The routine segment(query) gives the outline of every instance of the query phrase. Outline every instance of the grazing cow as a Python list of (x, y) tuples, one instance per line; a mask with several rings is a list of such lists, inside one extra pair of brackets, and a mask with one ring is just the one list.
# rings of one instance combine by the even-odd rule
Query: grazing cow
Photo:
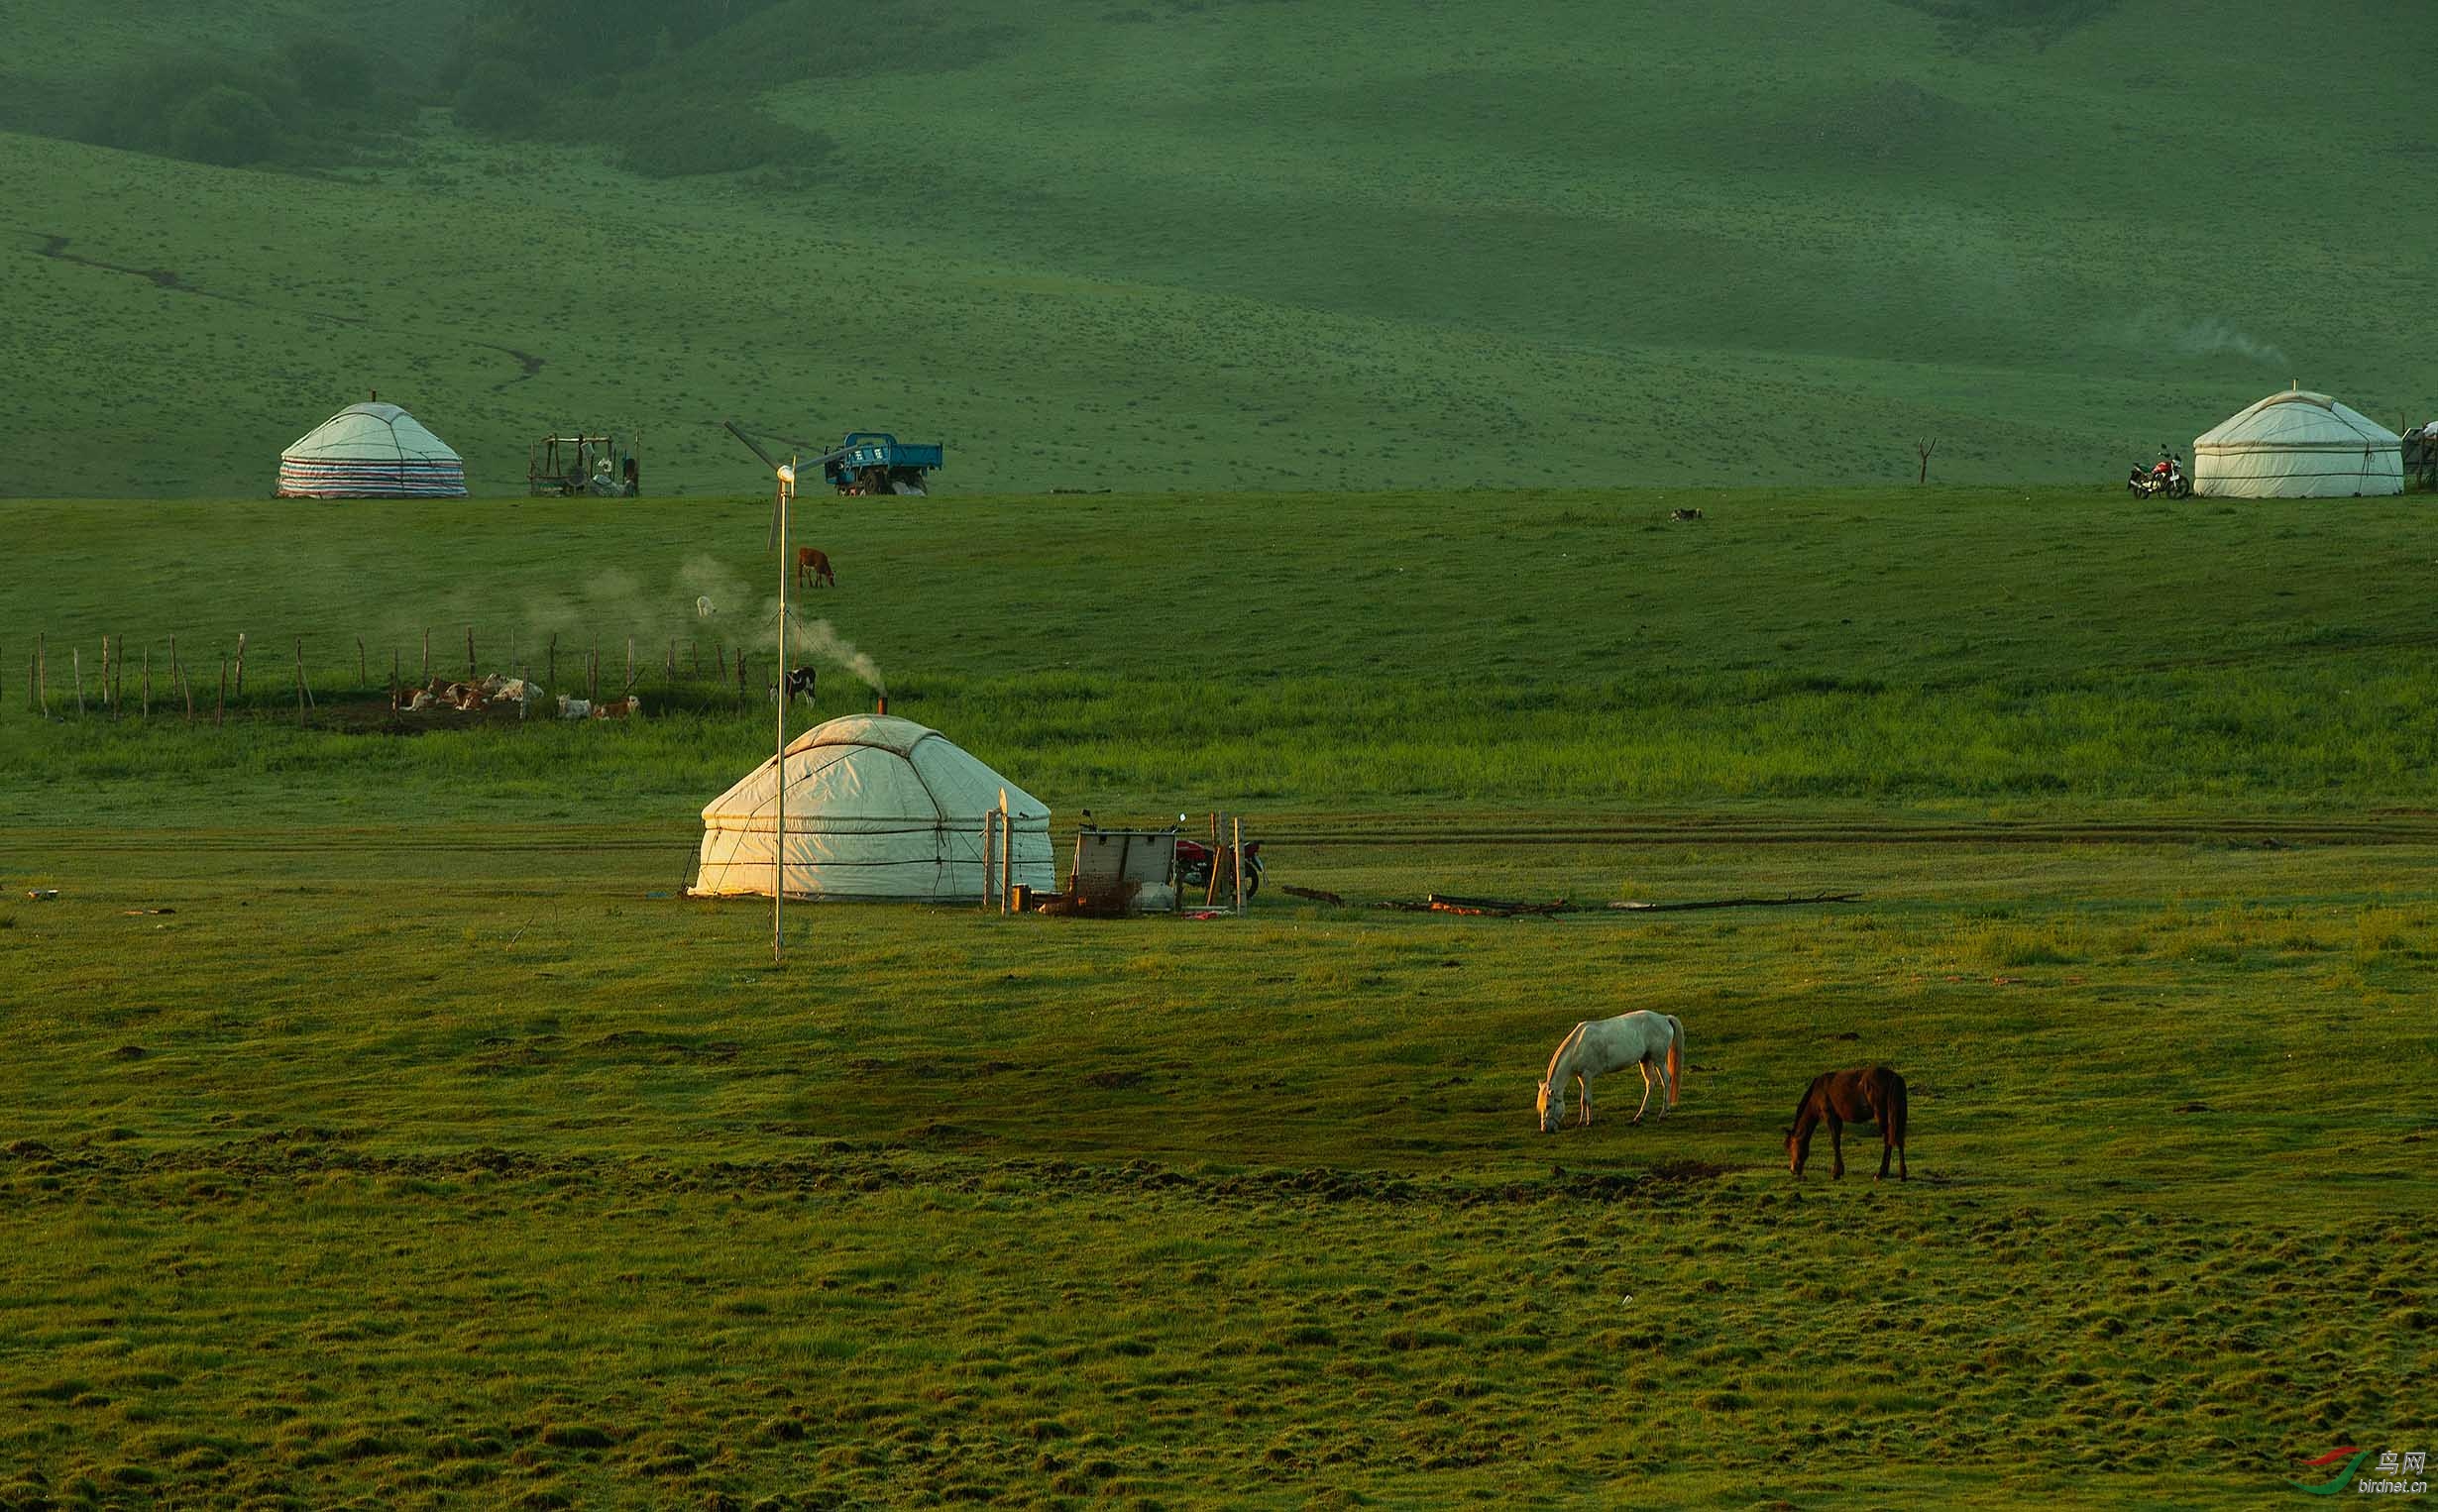
[(785, 698), (792, 700), (800, 700), (808, 705), (814, 704), (816, 695), (817, 669), (812, 666), (805, 666), (787, 671), (784, 676), (782, 693)]
[(797, 585), (801, 587), (836, 586), (831, 563), (825, 552), (813, 547), (800, 547), (797, 552), (796, 565)]
[(1701, 509), (1697, 507), (1672, 509), (1671, 519), (1678, 522), (1699, 520), (1704, 517)]

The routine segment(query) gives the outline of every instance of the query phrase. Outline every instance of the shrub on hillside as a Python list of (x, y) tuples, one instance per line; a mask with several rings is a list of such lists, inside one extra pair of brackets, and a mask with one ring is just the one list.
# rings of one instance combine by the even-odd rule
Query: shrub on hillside
[(285, 137), (276, 116), (261, 95), (226, 84), (215, 84), (189, 97), (169, 118), (166, 141), (172, 155), (192, 161), (221, 165), (248, 165), (279, 157)]
[(626, 106), (609, 135), (622, 166), (647, 177), (733, 172), (769, 166), (803, 169), (819, 164), (834, 151), (833, 139), (774, 118), (749, 105), (723, 106), (690, 102), (664, 104), (659, 108)]
[(455, 99), (452, 114), (465, 127), (495, 135), (514, 137), (530, 134), (540, 118), (540, 100), (532, 80), (518, 67), (500, 58), (485, 59), (470, 70)]
[[(775, 0), (477, 0), (453, 47), (455, 71), (467, 76), (485, 60), (550, 59), (550, 82), (573, 85), (588, 77), (643, 70), (675, 56), (680, 51), (770, 6)], [(567, 47), (570, 37), (584, 38), (584, 47)]]
[(343, 162), (410, 117), (417, 104), (410, 94), (388, 85), (381, 62), (352, 43), (304, 38), (268, 56), (168, 54), (132, 63), (97, 90), (98, 103), (64, 133), (94, 144), (225, 165), (278, 162)]
[(355, 110), (378, 95), (380, 87), (380, 68), (372, 54), (351, 41), (321, 36), (308, 36), (290, 42), (280, 51), (279, 61), (303, 98), (327, 109)]

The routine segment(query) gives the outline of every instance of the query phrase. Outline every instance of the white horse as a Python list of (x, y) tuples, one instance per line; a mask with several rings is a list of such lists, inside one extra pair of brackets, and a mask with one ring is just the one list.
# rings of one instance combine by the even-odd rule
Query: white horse
[(1639, 1124), (1656, 1080), (1665, 1087), (1661, 1118), (1679, 1102), (1685, 1043), (1685, 1029), (1677, 1018), (1648, 1011), (1635, 1011), (1608, 1020), (1578, 1023), (1555, 1051), (1539, 1087), (1537, 1105), (1541, 1132), (1554, 1133), (1562, 1126), (1566, 1086), (1570, 1080), (1581, 1084), (1581, 1127), (1592, 1121), (1591, 1082), (1595, 1077), (1635, 1065), (1641, 1070), (1645, 1092), (1632, 1122)]

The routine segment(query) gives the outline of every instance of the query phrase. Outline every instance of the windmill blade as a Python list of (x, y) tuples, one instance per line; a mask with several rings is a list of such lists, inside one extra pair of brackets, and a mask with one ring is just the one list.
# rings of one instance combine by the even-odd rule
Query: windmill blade
[(734, 422), (731, 420), (722, 422), (725, 429), (747, 447), (775, 474), (780, 466), (768, 453)]

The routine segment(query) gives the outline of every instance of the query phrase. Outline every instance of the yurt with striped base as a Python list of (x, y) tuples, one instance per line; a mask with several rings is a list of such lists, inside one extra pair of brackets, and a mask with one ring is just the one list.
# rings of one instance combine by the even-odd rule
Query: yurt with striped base
[(2328, 395), (2294, 387), (2257, 401), (2194, 441), (2191, 476), (2195, 494), (2220, 497), (2290, 498), (2393, 495), (2403, 491), (2401, 441), (2396, 434)]
[(286, 497), (462, 497), (468, 494), (461, 457), (400, 406), (376, 400), (346, 406), (281, 454), (277, 493)]

